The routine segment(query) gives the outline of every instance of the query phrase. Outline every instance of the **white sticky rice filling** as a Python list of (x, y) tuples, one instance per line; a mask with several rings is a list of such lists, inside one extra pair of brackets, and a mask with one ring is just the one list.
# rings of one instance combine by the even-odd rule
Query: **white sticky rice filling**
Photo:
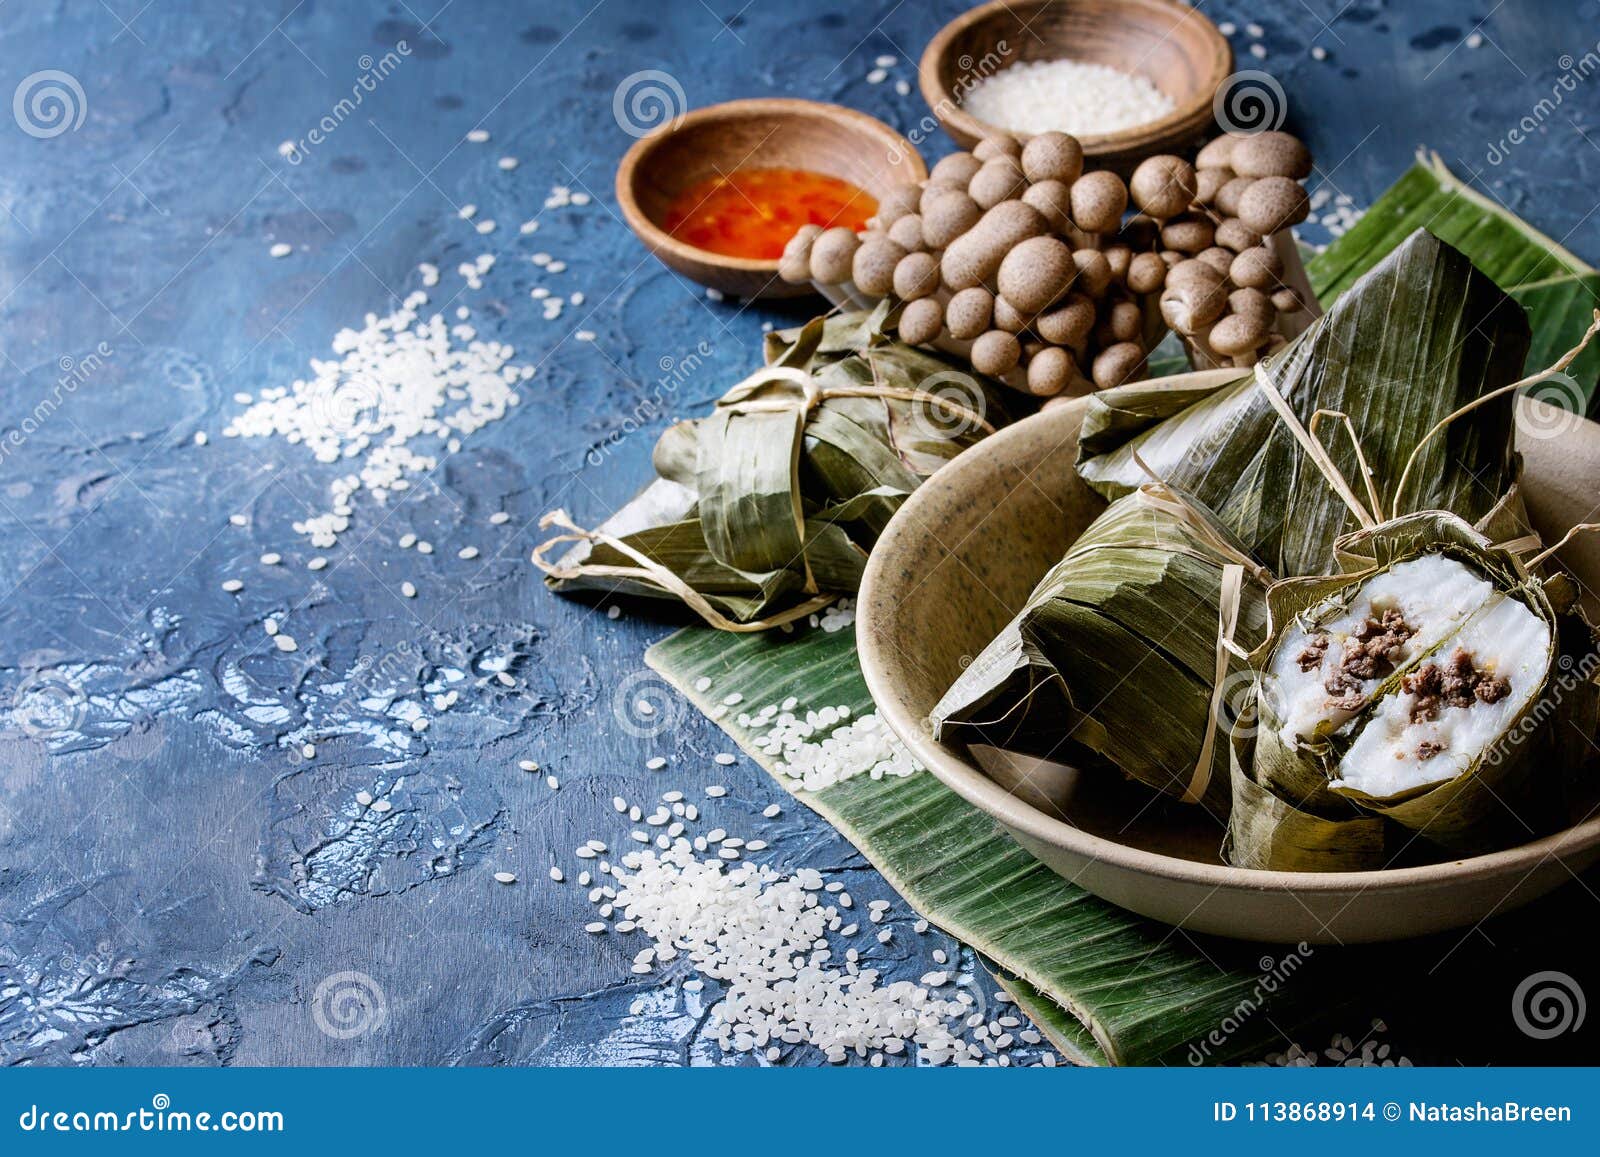
[[(1495, 703), (1476, 701), (1469, 707), (1439, 706), (1437, 719), (1411, 722), (1417, 696), (1403, 691), (1384, 698), (1341, 761), (1333, 786), (1354, 789), (1379, 799), (1421, 786), (1448, 781), (1465, 772), (1488, 749), (1539, 691), (1549, 665), (1551, 638), (1547, 624), (1516, 599), (1498, 596), (1492, 605), (1473, 618), (1435, 657), (1442, 664), (1458, 647), (1472, 656), (1476, 667), (1509, 682), (1509, 692)], [(1438, 753), (1424, 759), (1418, 751), (1424, 743), (1438, 745)]]
[[(1309, 621), (1328, 620), (1310, 631), (1298, 623), (1290, 628), (1274, 654), (1270, 668), (1275, 705), (1282, 723), (1280, 734), (1286, 743), (1329, 734), (1358, 713), (1338, 706), (1324, 684), (1328, 673), (1338, 671), (1346, 643), (1371, 617), (1380, 619), (1386, 610), (1397, 609), (1415, 633), (1394, 657), (1397, 669), (1430, 650), (1488, 602), (1493, 592), (1492, 584), (1455, 559), (1434, 553), (1409, 560), (1378, 574), (1362, 588), (1348, 610), (1340, 612), (1332, 601), (1312, 610)], [(1330, 641), (1322, 663), (1309, 671), (1302, 670), (1298, 658), (1314, 636), (1326, 632)], [(1364, 702), (1376, 695), (1381, 679), (1363, 680), (1361, 691)]]

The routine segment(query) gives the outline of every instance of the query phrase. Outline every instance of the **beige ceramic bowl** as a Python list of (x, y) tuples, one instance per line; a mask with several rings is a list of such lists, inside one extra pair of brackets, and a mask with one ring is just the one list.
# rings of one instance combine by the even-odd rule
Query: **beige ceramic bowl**
[[(924, 765), (961, 796), (995, 818), (1019, 843), (1065, 878), (1122, 907), (1187, 929), (1245, 939), (1286, 943), (1355, 943), (1397, 939), (1467, 925), (1527, 902), (1559, 886), (1600, 857), (1600, 817), (1544, 839), (1493, 854), (1423, 867), (1360, 873), (1281, 873), (1231, 868), (1220, 860), (1218, 827), (1194, 809), (1175, 805), (1146, 809), (1148, 797), (1127, 792), (1112, 778), (1058, 766), (985, 774), (967, 750), (938, 744), (925, 726), (930, 711), (969, 658), (980, 653), (1104, 504), (1073, 472), (1077, 435), (1085, 404), (1081, 400), (1028, 418), (969, 449), (921, 487), (892, 519), (867, 565), (858, 611), (859, 654), (867, 683), (884, 718)], [(1600, 499), (1600, 427), (1525, 400), (1518, 416), (1530, 512), (1547, 538), (1593, 516)], [(1600, 591), (1600, 547), (1593, 536), (1578, 540), (1562, 556), (1590, 591)]]

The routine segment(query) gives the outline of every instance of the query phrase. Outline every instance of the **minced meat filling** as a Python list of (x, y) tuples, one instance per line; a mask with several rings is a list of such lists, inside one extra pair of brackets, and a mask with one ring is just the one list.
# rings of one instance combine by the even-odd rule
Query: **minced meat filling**
[[(1476, 666), (1473, 655), (1458, 647), (1444, 663), (1426, 663), (1402, 678), (1402, 689), (1416, 698), (1410, 715), (1413, 723), (1435, 720), (1443, 707), (1466, 708), (1478, 702), (1493, 704), (1504, 698), (1511, 690), (1509, 681)], [(1428, 758), (1437, 751), (1424, 755), (1419, 751), (1421, 758)]]
[[(1416, 633), (1397, 608), (1382, 611), (1381, 617), (1368, 617), (1361, 627), (1346, 640), (1338, 666), (1326, 675), (1324, 686), (1340, 709), (1351, 710), (1359, 708), (1363, 701), (1363, 682), (1384, 677), (1394, 670), (1394, 657)], [(1326, 651), (1327, 637), (1320, 634), (1313, 642), (1321, 641), (1322, 651)], [(1305, 663), (1311, 648), (1299, 656), (1303, 669), (1309, 670)]]
[(1309, 672), (1319, 667), (1325, 659), (1330, 640), (1326, 633), (1319, 633), (1311, 638), (1301, 652), (1296, 657), (1296, 661), (1302, 672)]

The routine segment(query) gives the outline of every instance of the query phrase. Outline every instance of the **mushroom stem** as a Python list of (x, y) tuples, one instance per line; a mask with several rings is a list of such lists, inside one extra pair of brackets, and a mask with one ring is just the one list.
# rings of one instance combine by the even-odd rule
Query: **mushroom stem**
[(1282, 283), (1293, 289), (1306, 308), (1289, 313), (1280, 313), (1276, 329), (1287, 339), (1293, 339), (1323, 313), (1311, 286), (1299, 249), (1290, 229), (1284, 229), (1270, 237), (1270, 245), (1283, 264)]

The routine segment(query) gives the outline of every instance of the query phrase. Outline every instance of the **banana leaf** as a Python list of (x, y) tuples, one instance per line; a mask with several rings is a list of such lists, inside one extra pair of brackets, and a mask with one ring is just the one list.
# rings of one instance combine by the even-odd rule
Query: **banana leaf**
[(1229, 794), (1226, 753), (1213, 696), (1217, 683), (1219, 620), (1227, 568), (1237, 570), (1233, 641), (1249, 650), (1263, 639), (1266, 621), (1264, 574), (1207, 511), (1158, 487), (1144, 487), (1111, 504), (1039, 583), (1021, 612), (960, 676), (930, 715), (940, 740), (990, 746), (1061, 762), (1088, 748), (1143, 784), (1163, 793), (1200, 802), (1221, 819), (1227, 815)]
[[(1307, 951), (1305, 967), (1264, 992), (1262, 946), (1181, 933), (1102, 901), (1049, 870), (931, 774), (920, 770), (904, 778), (856, 775), (818, 791), (798, 791), (796, 799), (821, 814), (862, 852), (916, 911), (981, 954), (1063, 1057), (1080, 1065), (1210, 1064), (1260, 1056), (1308, 1023), (1339, 1014), (1357, 991), (1319, 970), (1324, 956), (1333, 965), (1332, 950)], [(854, 631), (810, 629), (736, 636), (691, 626), (650, 648), (645, 660), (722, 728), (785, 789), (791, 784), (734, 714), (717, 708), (732, 690), (752, 706), (796, 697), (804, 704), (848, 705), (854, 719), (874, 710), (857, 662)], [(1236, 1017), (1238, 1024), (1220, 1043), (1207, 1038)]]
[[(1422, 150), (1415, 165), (1384, 193), (1348, 232), (1306, 263), (1312, 287), (1326, 308), (1416, 229), (1424, 227), (1462, 253), (1528, 311), (1533, 336), (1524, 370), (1529, 374), (1554, 363), (1570, 344), (1570, 335), (1583, 330), (1600, 295), (1600, 271), (1452, 174), (1436, 154)], [(1588, 350), (1568, 369), (1568, 383), (1532, 391), (1543, 400), (1580, 412), (1587, 401), (1593, 417), (1600, 402), (1595, 386), (1600, 377), (1600, 348)]]
[[(791, 621), (858, 587), (867, 552), (903, 500), (933, 471), (1007, 419), (997, 384), (934, 353), (904, 345), (883, 332), (892, 317), (886, 305), (873, 312), (816, 320), (797, 330), (767, 336), (767, 366), (730, 389), (706, 418), (677, 423), (662, 434), (652, 457), (659, 478), (595, 531), (581, 529), (562, 511), (546, 521), (564, 532), (540, 545), (534, 556), (555, 591), (598, 589), (685, 601), (715, 625), (734, 630), (758, 629)], [(577, 544), (552, 563), (545, 556), (565, 543)]]
[[(1335, 416), (1318, 440), (1356, 498), (1375, 506), (1372, 521), (1416, 510), (1445, 509), (1475, 522), (1495, 507), (1516, 482), (1518, 463), (1511, 447), (1514, 400), (1509, 394), (1469, 412), (1432, 440), (1423, 439), (1436, 423), (1481, 395), (1519, 379), (1529, 346), (1529, 326), (1522, 309), (1456, 250), (1419, 229), (1339, 298), (1323, 317), (1251, 374), (1223, 382), (1199, 376), (1176, 397), (1161, 399), (1147, 384), (1104, 391), (1095, 396), (1081, 436), (1079, 474), (1110, 499), (1127, 493), (1147, 479), (1146, 467), (1217, 512), (1253, 556), (1280, 576), (1325, 573), (1332, 567), (1334, 541), (1361, 525), (1268, 397), (1267, 386), (1281, 398), (1303, 430), (1313, 429), (1319, 410)], [(1396, 491), (1418, 445), (1405, 493)]]

